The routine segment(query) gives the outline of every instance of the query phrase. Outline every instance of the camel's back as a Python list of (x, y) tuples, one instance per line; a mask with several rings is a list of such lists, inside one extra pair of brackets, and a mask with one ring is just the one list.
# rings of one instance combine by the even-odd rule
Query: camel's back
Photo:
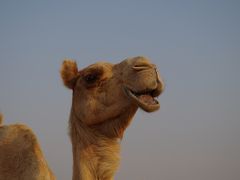
[(25, 180), (50, 180), (54, 179), (52, 175), (44, 158), (39, 145), (36, 137), (32, 130), (24, 125), (16, 124), (14, 125), (10, 125), (0, 126), (0, 180), (14, 180), (18, 179)]

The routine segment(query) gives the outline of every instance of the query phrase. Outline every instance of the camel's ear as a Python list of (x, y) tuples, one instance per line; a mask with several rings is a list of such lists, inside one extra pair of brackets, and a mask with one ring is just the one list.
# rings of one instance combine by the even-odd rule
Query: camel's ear
[(60, 71), (63, 82), (65, 86), (71, 89), (73, 89), (78, 75), (78, 70), (77, 65), (75, 61), (66, 59), (67, 60), (64, 60)]

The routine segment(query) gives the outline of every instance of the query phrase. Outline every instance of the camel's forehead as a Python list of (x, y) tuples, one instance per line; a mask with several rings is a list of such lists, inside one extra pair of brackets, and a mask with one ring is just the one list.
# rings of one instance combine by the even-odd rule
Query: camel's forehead
[(98, 61), (100, 62), (97, 62), (86, 67), (87, 68), (81, 69), (81, 72), (92, 71), (90, 70), (99, 69), (104, 69), (102, 68), (106, 69), (110, 69), (108, 70), (112, 69), (113, 65), (113, 64), (108, 62), (102, 61)]
[(99, 61), (95, 63), (88, 66), (87, 68), (100, 67), (109, 67), (113, 66), (113, 64), (109, 62), (103, 61)]

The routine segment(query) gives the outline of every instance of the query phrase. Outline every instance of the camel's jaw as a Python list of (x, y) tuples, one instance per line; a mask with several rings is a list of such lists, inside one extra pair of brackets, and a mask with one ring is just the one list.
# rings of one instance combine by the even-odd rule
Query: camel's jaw
[(156, 97), (160, 94), (157, 89), (155, 90), (147, 90), (136, 92), (132, 91), (130, 88), (126, 87), (124, 87), (124, 89), (126, 93), (131, 99), (132, 100), (142, 109), (147, 112), (152, 112), (158, 110), (160, 107), (160, 105)]

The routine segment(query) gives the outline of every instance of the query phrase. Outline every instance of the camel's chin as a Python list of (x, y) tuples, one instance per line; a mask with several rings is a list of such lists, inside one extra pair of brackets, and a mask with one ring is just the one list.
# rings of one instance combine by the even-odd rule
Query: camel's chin
[(160, 107), (160, 105), (158, 101), (154, 96), (154, 90), (152, 91), (147, 91), (140, 93), (133, 92), (133, 91), (126, 87), (125, 86), (125, 91), (128, 96), (129, 97), (142, 109), (147, 112), (153, 112), (159, 109)]

